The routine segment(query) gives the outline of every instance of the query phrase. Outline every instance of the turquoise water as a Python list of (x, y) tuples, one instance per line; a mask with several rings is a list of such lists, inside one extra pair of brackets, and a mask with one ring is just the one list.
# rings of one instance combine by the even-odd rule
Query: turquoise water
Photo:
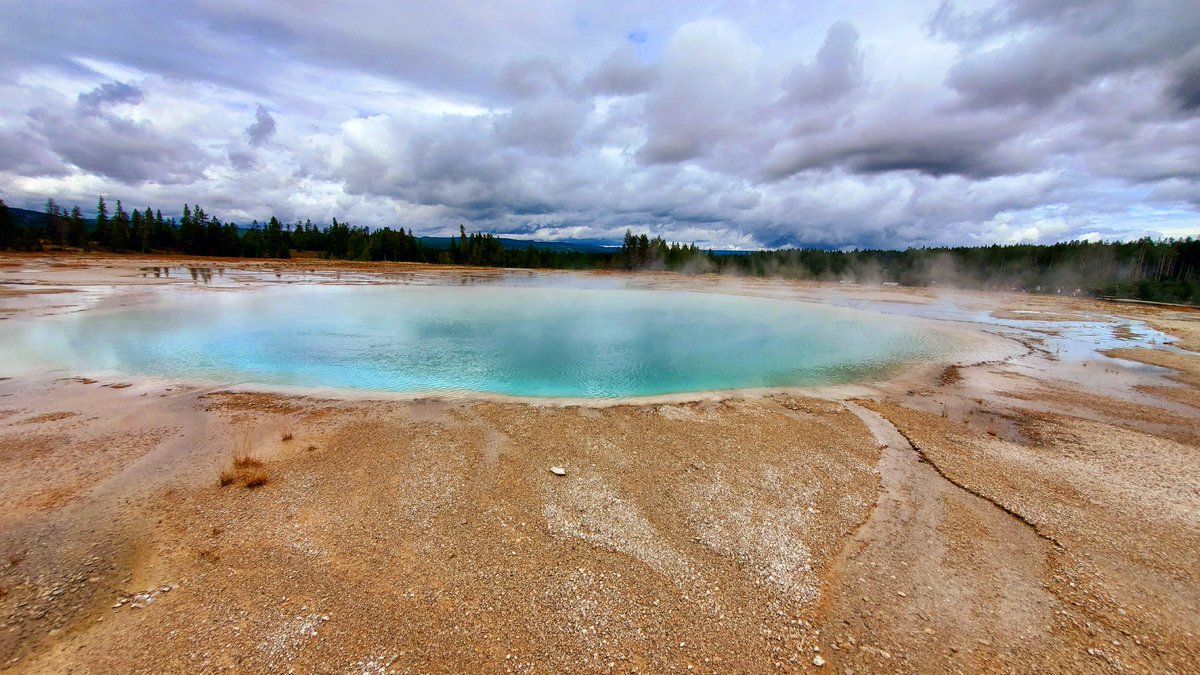
[(718, 294), (598, 288), (484, 286), (450, 287), (393, 285), (348, 286), (296, 285), (229, 292), (213, 291), (170, 294), (162, 303), (134, 309), (84, 312), (42, 319), (5, 321), (0, 328), (0, 375), (32, 366), (73, 369), (72, 374), (107, 372), (254, 384), (345, 388), (399, 392), (471, 391), (542, 397), (617, 397), (738, 388), (842, 384), (876, 375), (899, 363), (944, 353), (949, 338), (913, 320), (809, 303)]

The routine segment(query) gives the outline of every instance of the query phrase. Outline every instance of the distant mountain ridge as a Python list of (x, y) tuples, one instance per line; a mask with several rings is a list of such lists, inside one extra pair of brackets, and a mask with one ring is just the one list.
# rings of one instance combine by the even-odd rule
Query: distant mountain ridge
[[(10, 205), (9, 210), (17, 227), (28, 227), (43, 228), (47, 225), (48, 215), (44, 212), (12, 207)], [(96, 223), (95, 219), (85, 219), (86, 226), (89, 230), (94, 229)], [(71, 214), (69, 208), (65, 215)]]

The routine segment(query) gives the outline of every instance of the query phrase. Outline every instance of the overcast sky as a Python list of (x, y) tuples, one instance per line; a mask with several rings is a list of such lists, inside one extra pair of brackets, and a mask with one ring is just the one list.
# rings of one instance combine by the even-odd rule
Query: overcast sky
[(427, 235), (466, 227), (541, 239), (618, 240), (626, 229), (716, 248), (973, 244), (1200, 235), (1200, 3), (1196, 0), (816, 1), (491, 2), (484, 0), (291, 0), (0, 0), (0, 197), (13, 206), (40, 209), (47, 196), (93, 213), (97, 194), (173, 214), (197, 200), (212, 214), (242, 223), (271, 216), (410, 228)]

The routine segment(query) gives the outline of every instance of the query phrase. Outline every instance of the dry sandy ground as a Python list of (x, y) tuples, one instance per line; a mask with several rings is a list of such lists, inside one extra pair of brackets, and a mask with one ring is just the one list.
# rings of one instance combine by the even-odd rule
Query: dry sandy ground
[[(476, 400), (363, 401), (262, 394), (161, 382), (17, 377), (0, 382), (0, 670), (19, 672), (773, 672), (1200, 672), (1200, 434), (1196, 425), (1200, 356), (1167, 349), (1125, 349), (1080, 365), (1057, 360), (1032, 333), (1014, 338), (1012, 355), (881, 383), (821, 392), (758, 392), (674, 402), (598, 406)], [(74, 310), (102, 296), (109, 302), (136, 301), (146, 285), (192, 281), (157, 277), (138, 268), (181, 263), (130, 258), (43, 259), (0, 258), (0, 317)], [(1060, 320), (1099, 315), (1149, 322), (1193, 348), (1200, 344), (1200, 313), (1072, 300), (959, 293), (956, 302), (1013, 317), (1032, 310)], [(732, 291), (818, 299), (834, 292), (878, 302), (930, 303), (946, 296), (926, 290), (849, 289), (755, 281)], [(639, 283), (731, 290), (723, 279), (646, 276)], [(491, 271), (391, 267), (390, 275), (496, 275)], [(245, 467), (224, 487), (217, 478), (236, 454), (249, 454), (261, 467)], [(1138, 372), (1128, 360), (1171, 367), (1161, 375)], [(282, 272), (313, 270), (311, 260), (277, 265)], [(339, 271), (368, 275), (378, 267), (332, 265)], [(244, 486), (255, 471), (266, 475), (265, 485)], [(225, 262), (229, 278), (246, 263)]]

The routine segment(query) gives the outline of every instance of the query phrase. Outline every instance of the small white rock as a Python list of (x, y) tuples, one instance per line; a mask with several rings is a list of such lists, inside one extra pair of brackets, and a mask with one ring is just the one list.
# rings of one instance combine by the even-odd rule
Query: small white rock
[(814, 666), (819, 667), (823, 666), (826, 663), (823, 657), (819, 655), (814, 657), (812, 662)]
[(565, 468), (560, 466), (553, 466), (549, 469), (552, 474), (559, 476), (565, 476), (567, 472)]

